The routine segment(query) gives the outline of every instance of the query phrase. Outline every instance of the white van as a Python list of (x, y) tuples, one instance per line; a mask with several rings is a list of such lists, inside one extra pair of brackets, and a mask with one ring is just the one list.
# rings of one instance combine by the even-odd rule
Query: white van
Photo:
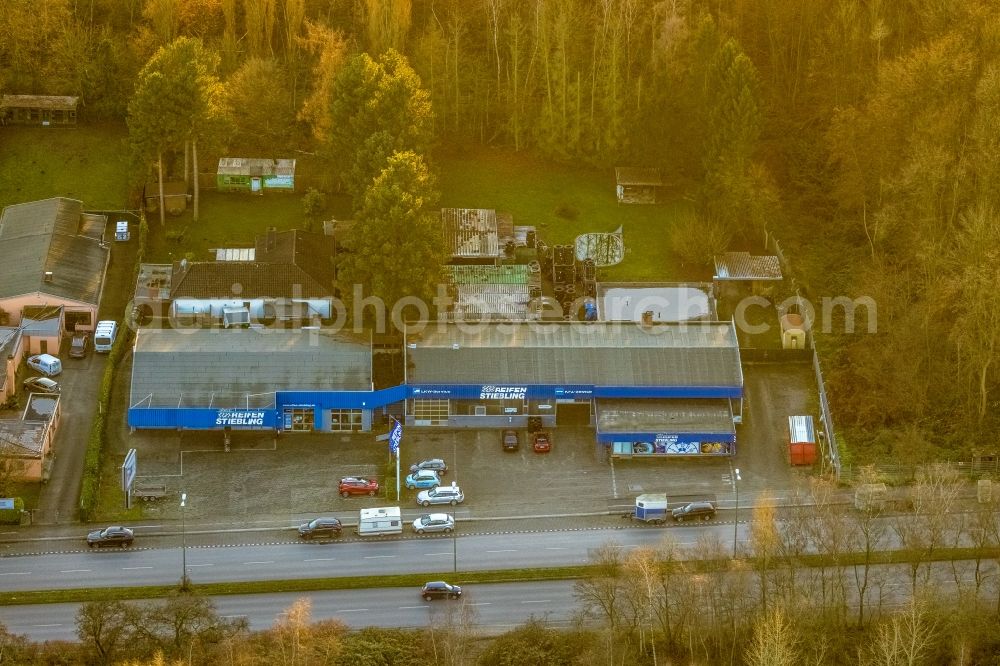
[(94, 351), (106, 353), (111, 351), (117, 334), (117, 322), (112, 320), (103, 320), (98, 322), (94, 335)]
[(62, 373), (62, 365), (60, 359), (47, 353), (30, 356), (27, 360), (27, 365), (31, 368), (47, 376), (54, 376)]
[(360, 509), (359, 514), (359, 520), (357, 534), (363, 536), (389, 534), (401, 534), (403, 530), (400, 507), (384, 507), (380, 508)]

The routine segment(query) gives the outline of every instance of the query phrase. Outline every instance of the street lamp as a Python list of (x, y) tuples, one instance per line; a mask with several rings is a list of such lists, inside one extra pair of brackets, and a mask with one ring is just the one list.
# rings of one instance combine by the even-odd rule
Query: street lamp
[(189, 587), (189, 582), (186, 565), (186, 528), (185, 519), (186, 497), (186, 493), (182, 493), (180, 506), (182, 518), (182, 567), (181, 588), (186, 591)]
[(734, 470), (734, 482), (733, 482), (735, 493), (734, 522), (733, 556), (735, 560), (737, 553), (738, 517), (739, 499), (739, 483), (741, 479), (739, 467)]

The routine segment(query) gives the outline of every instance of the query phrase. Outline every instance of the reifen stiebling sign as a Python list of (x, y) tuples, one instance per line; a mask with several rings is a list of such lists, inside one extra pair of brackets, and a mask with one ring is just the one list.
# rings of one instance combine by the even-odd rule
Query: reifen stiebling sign
[(509, 386), (483, 385), (480, 394), (480, 399), (485, 400), (522, 400), (526, 398), (527, 387), (523, 386)]
[(219, 410), (216, 420), (216, 426), (264, 426), (265, 412), (261, 411), (229, 410)]

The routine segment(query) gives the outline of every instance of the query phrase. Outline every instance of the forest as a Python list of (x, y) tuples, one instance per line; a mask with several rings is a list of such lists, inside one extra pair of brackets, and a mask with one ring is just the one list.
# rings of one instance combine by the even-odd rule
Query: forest
[[(606, 170), (623, 163), (658, 166), (675, 196), (694, 202), (696, 235), (715, 250), (731, 247), (760, 249), (764, 230), (780, 239), (804, 297), (871, 298), (876, 304), (851, 331), (842, 317), (815, 324), (841, 440), (855, 463), (892, 459), (903, 464), (995, 453), (991, 432), (1000, 424), (997, 353), (1000, 346), (1000, 223), (1000, 6), (989, 0), (731, 0), (150, 0), (10, 0), (0, 4), (0, 93), (80, 95), (83, 122), (126, 122), (145, 69), (159, 49), (188, 36), (206, 53), (229, 113), (226, 121), (207, 128), (201, 140), (244, 150), (317, 149), (349, 189), (357, 175), (338, 151), (337, 109), (353, 104), (342, 85), (352, 67), (360, 81), (376, 66), (393, 86), (419, 85), (421, 93), (396, 115), (413, 134), (401, 140), (417, 157), (395, 164), (403, 183), (423, 188), (432, 180), (434, 153), (490, 145), (552, 162)], [(386, 206), (356, 193), (357, 208)]]

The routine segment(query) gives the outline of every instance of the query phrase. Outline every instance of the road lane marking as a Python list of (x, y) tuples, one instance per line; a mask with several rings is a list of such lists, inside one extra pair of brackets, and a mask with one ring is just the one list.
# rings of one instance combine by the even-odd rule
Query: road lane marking
[(335, 561), (337, 559), (336, 558), (329, 558), (316, 558), (306, 559), (302, 561), (306, 562), (331, 561)]
[(476, 603), (471, 603), (467, 605), (474, 606), (491, 605), (491, 602), (474, 602)]
[(273, 561), (249, 561), (251, 562), (246, 562), (243, 564), (248, 565), (257, 565), (272, 564), (275, 562)]
[(32, 627), (41, 628), (47, 628), (64, 626), (61, 624), (34, 624), (36, 625), (31, 625)]
[(219, 617), (226, 618), (242, 618), (249, 617), (245, 614), (234, 614), (230, 615), (223, 615)]
[(503, 549), (501, 550), (489, 550), (485, 552), (490, 553), (502, 553), (513, 552), (517, 552), (517, 550), (515, 549)]
[(343, 610), (336, 611), (340, 613), (357, 612), (367, 612), (370, 610), (368, 609), (343, 609)]
[(550, 600), (522, 600), (521, 602), (522, 604), (537, 603), (549, 603), (552, 601)]
[(454, 553), (450, 551), (446, 552), (426, 553), (423, 555), (428, 556), (452, 555)]
[(568, 548), (562, 547), (546, 547), (545, 550), (565, 550)]
[(23, 575), (31, 575), (31, 572), (8, 572), (4, 573), (0, 573), (0, 576)]
[(419, 606), (410, 606), (398, 607), (398, 609), (414, 609), (425, 608), (429, 608), (429, 606), (425, 605), (421, 605)]
[(87, 569), (76, 569), (72, 570), (63, 570), (59, 572), (61, 573), (74, 573), (91, 572), (91, 570)]
[(200, 567), (214, 566), (214, 564), (212, 563), (203, 563), (199, 564), (189, 564), (185, 565), (189, 568)]
[(397, 557), (394, 555), (375, 555), (371, 556), (365, 556), (364, 559), (371, 559), (388, 558), (392, 558)]
[(130, 570), (149, 569), (153, 569), (153, 566), (133, 566), (131, 567), (122, 567), (122, 570)]

